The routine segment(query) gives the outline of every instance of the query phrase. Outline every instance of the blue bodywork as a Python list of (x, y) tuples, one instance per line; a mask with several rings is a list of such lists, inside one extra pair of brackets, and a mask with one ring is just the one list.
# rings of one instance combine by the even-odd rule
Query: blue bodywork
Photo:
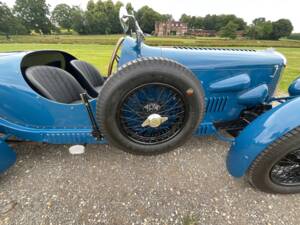
[(227, 162), (227, 167), (230, 174), (236, 177), (242, 177), (247, 171), (249, 167), (259, 154), (267, 148), (271, 144), (279, 138), (283, 136), (294, 129), (300, 126), (300, 118), (298, 113), (296, 113), (300, 111), (300, 99), (299, 97), (292, 100), (286, 102), (280, 105), (265, 113), (259, 117), (243, 130), (239, 136), (237, 137), (232, 146), (228, 155)]
[[(31, 88), (24, 78), (21, 67), (23, 58), (33, 53), (29, 52), (17, 52), (19, 53), (0, 54), (0, 94), (1, 98), (0, 117), (0, 132), (6, 134), (12, 135), (22, 140), (51, 143), (55, 144), (96, 143), (95, 139), (91, 134), (91, 125), (85, 108), (83, 104), (64, 104), (52, 101), (41, 96)], [(96, 99), (92, 99), (91, 104), (94, 111), (96, 106)]]
[(253, 50), (235, 49), (199, 48), (193, 48), (173, 47), (167, 48), (151, 47), (143, 44), (138, 48), (134, 39), (126, 38), (123, 49), (120, 62), (120, 66), (140, 57), (160, 57), (172, 59), (182, 64), (191, 70), (201, 82), (205, 92), (206, 102), (206, 115), (204, 119), (197, 130), (196, 135), (211, 135), (215, 133), (216, 129), (213, 123), (224, 121), (229, 121), (237, 119), (245, 108), (268, 102), (273, 96), (282, 73), (285, 66), (286, 60), (281, 54), (272, 50), (257, 51)]
[[(195, 135), (212, 135), (217, 133), (215, 123), (235, 120), (239, 118), (242, 111), (250, 107), (270, 102), (273, 96), (286, 63), (284, 56), (272, 50), (257, 51), (253, 50), (234, 49), (198, 48), (170, 47), (166, 48), (148, 46), (142, 43), (138, 44), (135, 39), (127, 37), (123, 43), (121, 55), (118, 67), (141, 57), (161, 57), (175, 60), (190, 69), (201, 82), (205, 92), (206, 110), (205, 118), (199, 125)], [(36, 65), (44, 64), (38, 60), (48, 54), (59, 54), (63, 61), (60, 65), (63, 69), (71, 59), (76, 58), (64, 52), (54, 51), (40, 51), (38, 52), (17, 52), (0, 54), (0, 133), (4, 134), (0, 138), (0, 171), (7, 169), (15, 160), (13, 151), (6, 143), (7, 138), (12, 136), (25, 141), (43, 142), (57, 144), (103, 144), (106, 140), (98, 141), (92, 134), (92, 128), (84, 104), (64, 104), (52, 101), (43, 97), (33, 90), (23, 76), (25, 61), (30, 62), (37, 60)], [(236, 141), (228, 161), (230, 170), (234, 175), (243, 173), (242, 167), (239, 172), (234, 172), (231, 158), (243, 158), (244, 152), (240, 152), (240, 143), (250, 132), (251, 128), (247, 127), (245, 131)], [(96, 100), (92, 99), (90, 103), (95, 114)], [(253, 153), (249, 158), (249, 163), (244, 165), (245, 169), (257, 154)], [(278, 112), (274, 109), (267, 114), (272, 119), (272, 113)], [(258, 130), (265, 127), (256, 125)], [(243, 160), (235, 164), (245, 162)], [(265, 114), (262, 118), (268, 117)]]
[(290, 86), (288, 91), (290, 96), (299, 96), (300, 94), (300, 77), (298, 78), (294, 81), (292, 83)]

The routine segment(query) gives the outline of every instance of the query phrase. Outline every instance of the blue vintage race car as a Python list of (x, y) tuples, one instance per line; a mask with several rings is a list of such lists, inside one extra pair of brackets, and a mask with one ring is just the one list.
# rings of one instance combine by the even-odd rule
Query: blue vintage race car
[[(128, 29), (129, 20), (134, 20), (136, 37), (121, 38), (116, 47), (109, 66), (108, 78), (104, 78), (95, 67), (65, 52), (59, 51), (39, 51), (0, 53), (0, 171), (6, 171), (16, 161), (16, 154), (8, 144), (13, 141), (30, 141), (57, 144), (100, 144), (109, 143), (128, 152), (138, 154), (156, 154), (166, 152), (182, 145), (192, 136), (215, 135), (223, 140), (233, 142), (227, 160), (228, 171), (235, 177), (246, 176), (253, 186), (263, 191), (277, 193), (294, 193), (300, 191), (300, 118), (298, 114), (300, 107), (300, 79), (296, 80), (289, 88), (290, 97), (274, 98), (277, 85), (287, 63), (284, 56), (273, 50), (262, 50), (174, 47), (163, 48), (146, 46), (143, 42), (143, 33), (134, 17), (121, 10), (120, 17), (125, 33)], [(113, 73), (115, 60), (118, 70)], [(275, 107), (274, 102), (280, 103)]]

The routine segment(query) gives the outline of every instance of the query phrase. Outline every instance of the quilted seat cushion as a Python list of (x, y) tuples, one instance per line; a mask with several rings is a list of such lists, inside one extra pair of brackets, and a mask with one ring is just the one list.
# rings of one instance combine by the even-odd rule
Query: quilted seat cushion
[(92, 97), (97, 97), (99, 93), (98, 90), (104, 83), (104, 79), (103, 78), (97, 69), (92, 65), (86, 62), (78, 60), (73, 60), (72, 59), (71, 64), (79, 73), (81, 77), (80, 81), (83, 86), (89, 93)]
[(71, 74), (61, 69), (55, 67), (43, 66), (36, 66), (28, 68), (25, 72), (25, 75), (28, 80), (36, 91), (40, 93), (43, 96), (51, 100), (66, 104), (78, 102), (80, 101), (80, 94), (85, 92), (85, 91)]

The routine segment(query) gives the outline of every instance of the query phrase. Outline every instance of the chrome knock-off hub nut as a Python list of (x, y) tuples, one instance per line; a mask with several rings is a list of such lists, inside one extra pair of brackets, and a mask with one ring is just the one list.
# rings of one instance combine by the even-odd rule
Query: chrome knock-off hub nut
[(162, 124), (168, 120), (168, 117), (163, 117), (158, 114), (151, 114), (144, 122), (142, 125), (142, 127), (146, 127), (148, 126), (153, 128), (157, 128), (158, 127)]

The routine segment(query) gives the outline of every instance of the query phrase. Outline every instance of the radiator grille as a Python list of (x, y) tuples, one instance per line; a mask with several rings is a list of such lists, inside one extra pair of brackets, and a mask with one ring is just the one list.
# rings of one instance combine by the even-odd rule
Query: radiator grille
[(206, 108), (206, 112), (223, 112), (226, 106), (228, 99), (228, 97), (212, 97), (207, 100)]

